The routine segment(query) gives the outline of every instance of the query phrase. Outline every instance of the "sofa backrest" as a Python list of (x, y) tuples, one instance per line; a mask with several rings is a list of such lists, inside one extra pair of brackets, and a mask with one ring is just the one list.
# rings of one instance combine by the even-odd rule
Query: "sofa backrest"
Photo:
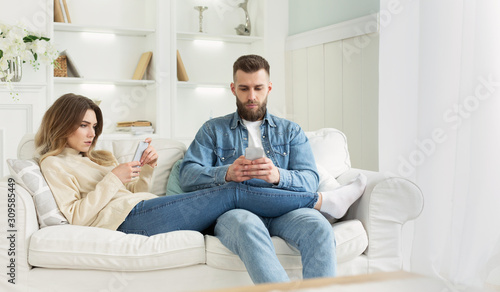
[[(183, 157), (187, 147), (182, 143), (176, 140), (161, 138), (154, 138), (151, 145), (154, 146), (159, 156), (158, 162), (158, 166), (154, 173), (152, 186), (150, 190), (153, 194), (161, 195), (165, 194), (169, 174), (175, 162)], [(95, 149), (111, 151), (119, 162), (122, 163), (131, 161), (136, 150), (138, 144), (141, 139), (132, 137), (123, 139), (110, 139), (106, 138), (100, 138)], [(34, 134), (26, 134), (22, 139), (18, 147), (18, 159), (32, 159), (35, 152)]]
[[(339, 130), (332, 128), (325, 128), (314, 131), (305, 132), (310, 142), (316, 163), (328, 171), (332, 176), (336, 178), (351, 167), (350, 158), (348, 150), (346, 136)], [(176, 140), (161, 138), (154, 138), (152, 144), (159, 154), (158, 168), (155, 170), (151, 192), (158, 195), (165, 194), (169, 174), (175, 162), (183, 157), (187, 147), (182, 143)], [(107, 150), (112, 152), (120, 163), (131, 161), (132, 158), (140, 139), (132, 137), (124, 139), (110, 139), (101, 137), (96, 145), (96, 149)], [(35, 152), (34, 139), (34, 134), (26, 134), (22, 139), (18, 147), (18, 159), (32, 159)]]

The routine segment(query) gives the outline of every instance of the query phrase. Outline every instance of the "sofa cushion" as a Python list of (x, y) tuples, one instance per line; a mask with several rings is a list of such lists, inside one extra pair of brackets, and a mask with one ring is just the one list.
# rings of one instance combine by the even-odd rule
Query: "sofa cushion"
[(317, 164), (323, 167), (336, 178), (346, 171), (351, 168), (350, 158), (348, 150), (346, 136), (341, 131), (331, 128), (325, 128), (311, 132), (305, 132), (308, 138)]
[[(153, 176), (152, 185), (150, 189), (150, 192), (157, 195), (164, 195), (165, 193), (169, 175), (172, 168), (175, 162), (184, 157), (184, 155), (186, 148), (185, 144), (175, 140), (169, 139), (159, 139), (153, 139), (151, 145), (154, 147), (158, 154), (158, 165), (155, 169)], [(140, 139), (131, 139), (126, 140), (116, 140), (112, 141), (112, 151), (118, 162), (123, 163), (132, 161), (134, 155)], [(110, 141), (103, 140), (103, 147)]]
[(51, 191), (45, 179), (41, 173), (38, 163), (31, 159), (26, 160), (18, 159), (7, 159), (7, 163), (11, 174), (17, 183), (27, 190), (31, 195), (33, 199), (35, 207), (40, 228), (55, 225), (70, 224), (61, 212), (58, 207)]
[(180, 159), (174, 164), (171, 170), (168, 180), (166, 192), (166, 195), (172, 195), (185, 193), (182, 189), (180, 185), (180, 166), (183, 160), (184, 159)]
[(84, 269), (119, 271), (143, 271), (181, 267), (205, 263), (205, 248), (203, 234), (193, 231), (177, 231), (156, 235), (149, 237), (140, 235), (130, 234), (100, 228), (71, 225), (50, 226), (35, 232), (31, 237), (29, 249), (29, 263), (34, 266), (49, 268)]
[[(349, 220), (333, 224), (333, 228), (336, 241), (336, 251), (338, 263), (346, 262), (355, 258), (363, 253), (367, 247), (368, 241), (366, 232), (360, 221), (356, 220)], [(238, 256), (234, 254), (228, 249), (214, 236), (205, 235), (206, 251), (206, 257), (207, 265), (217, 268), (242, 271), (246, 270), (244, 265)], [(289, 270), (302, 268), (300, 254), (298, 250), (288, 244), (281, 238), (273, 236), (272, 239), (278, 258), (285, 269)]]

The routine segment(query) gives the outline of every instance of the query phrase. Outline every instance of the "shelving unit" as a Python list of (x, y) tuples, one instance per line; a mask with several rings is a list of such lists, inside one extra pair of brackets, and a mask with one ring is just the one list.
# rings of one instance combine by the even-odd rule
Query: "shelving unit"
[[(109, 0), (105, 1), (93, 0), (67, 0), (73, 23), (52, 23), (50, 27), (53, 39), (60, 50), (66, 49), (80, 71), (82, 78), (56, 77), (49, 78), (53, 100), (65, 93), (71, 92), (102, 101), (100, 105), (105, 118), (104, 133), (110, 137), (123, 137), (123, 133), (115, 134), (114, 127), (116, 122), (128, 120), (151, 120), (157, 136), (179, 139), (188, 145), (200, 126), (209, 118), (227, 114), (235, 110), (235, 100), (230, 90), (232, 78), (232, 64), (240, 55), (252, 53), (260, 54), (264, 51), (266, 6), (266, 0), (252, 0), (249, 4), (252, 26), (251, 36), (237, 35), (234, 28), (245, 21), (244, 11), (235, 4), (221, 15), (214, 5), (204, 12), (204, 33), (198, 32), (198, 12), (194, 10), (192, 1), (178, 0)], [(152, 50), (153, 56), (144, 80), (131, 80), (141, 54)], [(178, 82), (176, 76), (176, 49), (180, 52), (189, 77), (189, 82)]]
[(249, 10), (251, 17), (252, 32), (250, 36), (237, 35), (234, 28), (245, 21), (243, 10), (235, 5), (222, 14), (211, 5), (203, 14), (204, 33), (198, 32), (199, 26), (198, 12), (194, 9), (191, 1), (175, 0), (174, 12), (184, 17), (177, 17), (175, 21), (175, 48), (179, 51), (189, 78), (188, 82), (176, 81), (174, 97), (172, 101), (172, 137), (189, 144), (196, 133), (205, 121), (211, 118), (228, 114), (235, 111), (235, 99), (229, 87), (232, 80), (232, 65), (239, 56), (252, 53), (261, 54), (264, 50), (265, 0), (252, 0), (249, 4)]
[[(136, 1), (132, 0), (109, 0), (104, 2), (96, 0), (77, 1), (67, 0), (73, 23), (52, 23), (53, 38), (59, 51), (67, 50), (82, 77), (51, 77), (54, 100), (63, 94), (71, 92), (102, 101), (100, 105), (104, 116), (104, 133), (109, 136), (115, 136), (115, 126), (117, 122), (133, 120), (150, 120), (155, 128), (155, 136), (170, 136), (170, 122), (164, 112), (168, 112), (171, 94), (170, 59), (164, 57), (170, 55), (170, 43), (172, 31), (162, 18), (164, 13), (170, 14), (170, 5), (167, 1), (155, 0)], [(133, 80), (132, 78), (142, 53), (152, 51), (153, 55), (143, 80)], [(124, 137), (121, 132), (118, 137)]]

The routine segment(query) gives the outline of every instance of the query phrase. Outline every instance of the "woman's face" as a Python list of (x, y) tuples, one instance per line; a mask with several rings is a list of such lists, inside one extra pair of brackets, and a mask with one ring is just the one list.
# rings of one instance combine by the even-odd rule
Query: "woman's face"
[(97, 121), (95, 113), (93, 110), (89, 109), (86, 113), (78, 128), (67, 138), (67, 146), (76, 150), (86, 153), (89, 149), (92, 143), (95, 136), (95, 128), (97, 124)]

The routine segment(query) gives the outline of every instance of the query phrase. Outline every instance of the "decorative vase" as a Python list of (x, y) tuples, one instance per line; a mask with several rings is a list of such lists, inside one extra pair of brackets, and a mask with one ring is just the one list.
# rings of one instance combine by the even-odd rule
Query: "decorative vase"
[(239, 4), (238, 6), (244, 10), (245, 14), (245, 24), (241, 24), (237, 27), (235, 29), (237, 34), (240, 35), (249, 36), (251, 32), (251, 25), (250, 18), (248, 12), (247, 6), (248, 4), (248, 0), (243, 1), (245, 2)]
[[(4, 72), (8, 75), (12, 74), (11, 82), (18, 82), (21, 80), (22, 76), (22, 62), (20, 57), (19, 56), (7, 62), (8, 62), (9, 66)], [(2, 81), (6, 81), (4, 77), (0, 79)]]

